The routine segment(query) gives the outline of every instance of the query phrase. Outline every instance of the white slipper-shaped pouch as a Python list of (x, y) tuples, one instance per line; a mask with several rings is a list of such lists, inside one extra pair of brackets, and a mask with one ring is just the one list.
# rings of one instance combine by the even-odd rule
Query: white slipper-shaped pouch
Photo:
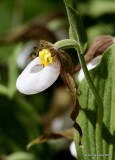
[(60, 63), (57, 59), (57, 62), (56, 60), (52, 63), (44, 67), (43, 66), (40, 62), (40, 60), (38, 56), (37, 58), (35, 58), (32, 62), (31, 61), (25, 69), (20, 75), (17, 80), (16, 85), (17, 89), (22, 93), (27, 95), (39, 93), (39, 92), (43, 91), (51, 86), (57, 79), (60, 73)]

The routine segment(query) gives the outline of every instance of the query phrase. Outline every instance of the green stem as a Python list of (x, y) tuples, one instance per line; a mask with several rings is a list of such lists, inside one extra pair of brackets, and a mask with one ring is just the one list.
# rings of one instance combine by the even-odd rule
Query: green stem
[(65, 39), (63, 40), (57, 41), (54, 45), (54, 46), (56, 49), (60, 49), (73, 48), (74, 48), (76, 45), (78, 49), (79, 47), (79, 46), (77, 42), (77, 41), (70, 39)]
[(1, 84), (0, 85), (0, 94), (3, 95), (4, 95), (9, 98), (10, 96), (9, 91), (8, 93), (9, 88)]
[[(98, 114), (96, 126), (96, 144), (97, 154), (102, 154), (102, 132), (103, 116), (104, 107), (103, 109), (103, 103), (100, 96), (99, 95), (96, 88), (95, 87), (95, 86), (91, 78), (88, 70), (86, 64), (84, 57), (84, 55), (79, 53), (78, 52), (79, 59), (83, 70), (87, 81), (89, 86), (95, 97), (98, 107)], [(100, 159), (102, 159), (102, 157), (97, 157)]]

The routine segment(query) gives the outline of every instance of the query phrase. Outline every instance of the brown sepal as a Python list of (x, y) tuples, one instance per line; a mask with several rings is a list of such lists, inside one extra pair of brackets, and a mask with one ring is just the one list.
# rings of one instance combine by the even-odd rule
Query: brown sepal
[(71, 59), (68, 53), (63, 50), (60, 50), (58, 53), (58, 57), (61, 63), (61, 64), (66, 71), (67, 72), (71, 74), (73, 70), (73, 64)]
[(51, 132), (47, 133), (44, 135), (35, 139), (32, 141), (27, 145), (27, 149), (28, 149), (32, 146), (36, 144), (40, 144), (46, 142), (50, 140), (55, 140), (61, 138), (66, 138), (72, 140), (73, 140), (73, 129), (71, 128), (69, 129), (57, 132)]
[(113, 37), (109, 35), (102, 35), (104, 36), (100, 36), (96, 37), (87, 51), (85, 55), (85, 59), (87, 63), (88, 62), (94, 58), (92, 57), (95, 57), (104, 53), (104, 52), (114, 41), (114, 37)]
[[(87, 63), (93, 59), (95, 57), (99, 55), (102, 55), (108, 47), (112, 45), (114, 42), (114, 37), (113, 37), (109, 35), (101, 35), (103, 36), (99, 36), (95, 38), (90, 46), (86, 52), (84, 56), (85, 60)], [(81, 67), (80, 68), (80, 64), (79, 64), (74, 68), (73, 73), (75, 73), (79, 71)]]
[(62, 78), (64, 82), (67, 86), (68, 87), (72, 97), (74, 106), (73, 110), (70, 116), (73, 121), (74, 121), (73, 127), (79, 132), (79, 145), (81, 146), (82, 131), (81, 127), (80, 126), (76, 121), (77, 115), (78, 117), (79, 109), (79, 104), (77, 98), (77, 92), (76, 88), (75, 83), (72, 76), (67, 72), (66, 71), (63, 67), (62, 65), (60, 73), (61, 77)]
[(76, 105), (77, 97), (76, 99), (77, 95), (77, 92), (76, 88), (75, 83), (72, 76), (71, 77), (70, 73), (67, 72), (63, 66), (61, 66), (60, 73), (60, 75), (65, 84), (68, 88), (71, 94), (74, 106)]

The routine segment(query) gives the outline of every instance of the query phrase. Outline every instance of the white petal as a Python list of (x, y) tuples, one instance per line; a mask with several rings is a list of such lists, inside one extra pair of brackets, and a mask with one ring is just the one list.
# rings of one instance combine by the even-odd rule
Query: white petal
[(70, 145), (70, 151), (73, 156), (73, 157), (77, 158), (77, 153), (76, 148), (74, 140)]
[[(103, 55), (100, 55), (90, 61), (87, 65), (88, 70), (90, 70), (94, 68), (100, 63), (102, 56)], [(82, 80), (84, 77), (84, 73), (82, 69), (79, 71), (78, 78), (78, 80), (81, 81), (82, 81)]]
[(18, 78), (16, 84), (17, 89), (22, 93), (27, 95), (34, 94), (38, 93), (46, 89), (52, 85), (56, 80), (58, 78), (60, 71), (60, 63), (58, 61), (54, 62), (51, 64), (45, 67), (42, 67), (42, 66), (39, 61), (39, 59), (38, 57), (34, 59), (25, 69)]
[(17, 60), (17, 65), (18, 65), (20, 69), (24, 69), (28, 64), (29, 62), (30, 64), (30, 59), (28, 58), (33, 49), (33, 47), (37, 45), (37, 42), (34, 40), (30, 40), (32, 41), (28, 41), (24, 46), (20, 54), (18, 55)]

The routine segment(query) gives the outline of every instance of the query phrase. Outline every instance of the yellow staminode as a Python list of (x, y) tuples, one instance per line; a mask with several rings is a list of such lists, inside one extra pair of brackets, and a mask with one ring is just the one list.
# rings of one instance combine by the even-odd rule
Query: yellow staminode
[(42, 66), (47, 66), (49, 64), (53, 63), (53, 58), (51, 57), (51, 53), (49, 49), (44, 49), (40, 51), (39, 54), (40, 63), (44, 65)]

